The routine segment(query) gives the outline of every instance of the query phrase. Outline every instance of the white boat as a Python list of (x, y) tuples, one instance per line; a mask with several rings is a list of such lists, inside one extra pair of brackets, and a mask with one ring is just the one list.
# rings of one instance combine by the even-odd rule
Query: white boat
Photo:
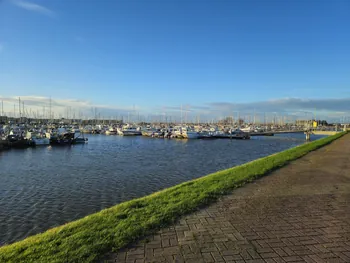
[(246, 128), (241, 128), (239, 129), (243, 132), (253, 132), (254, 130), (254, 128), (250, 127), (244, 127)]
[(108, 135), (117, 135), (118, 134), (118, 130), (114, 129), (115, 128), (111, 128), (107, 130), (106, 130), (105, 134)]
[(142, 137), (143, 136), (149, 136), (149, 137), (153, 135), (154, 131), (153, 129), (145, 129), (141, 130)]
[(173, 137), (180, 138), (184, 138), (183, 131), (182, 127), (180, 126), (175, 126), (174, 128), (170, 129), (172, 136)]
[(18, 126), (14, 126), (9, 133), (9, 135), (12, 135), (23, 136), (25, 131), (24, 132), (24, 128)]
[(45, 136), (47, 135), (35, 132), (27, 132), (26, 137), (26, 139), (31, 140), (34, 142), (35, 146), (49, 145), (50, 143), (50, 139)]
[(198, 139), (200, 137), (200, 133), (195, 131), (187, 131), (189, 130), (185, 131), (185, 138), (190, 139)]
[(88, 125), (83, 128), (82, 132), (86, 134), (91, 134), (93, 129), (91, 125)]
[(141, 129), (141, 133), (143, 136), (154, 137), (160, 137), (165, 136), (166, 130), (164, 129), (148, 128), (146, 129)]
[(120, 135), (127, 136), (135, 136), (142, 135), (142, 133), (140, 129), (132, 127), (127, 127), (120, 130), (121, 135), (120, 133)]
[(201, 131), (199, 134), (199, 139), (213, 139), (215, 138), (214, 134), (215, 136), (214, 132), (205, 130), (206, 131)]
[(198, 139), (200, 137), (200, 133), (191, 129), (185, 128), (187, 127), (175, 126), (172, 132), (175, 136), (175, 137), (179, 138), (192, 139)]

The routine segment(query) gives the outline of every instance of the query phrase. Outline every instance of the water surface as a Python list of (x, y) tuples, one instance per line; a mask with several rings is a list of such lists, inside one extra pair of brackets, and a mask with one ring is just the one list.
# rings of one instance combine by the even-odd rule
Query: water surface
[(0, 152), (0, 245), (13, 242), (100, 210), (130, 199), (143, 196), (167, 187), (223, 169), (237, 165), (293, 147), (304, 142), (304, 134), (285, 134), (271, 137), (255, 137), (251, 140), (168, 140), (140, 137), (130, 137), (95, 135), (89, 136), (89, 143), (85, 145), (41, 147)]

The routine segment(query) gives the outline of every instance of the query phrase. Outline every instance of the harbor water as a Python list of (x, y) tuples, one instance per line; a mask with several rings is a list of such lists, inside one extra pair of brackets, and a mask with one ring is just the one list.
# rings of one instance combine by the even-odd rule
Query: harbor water
[[(270, 137), (254, 137), (250, 140), (195, 140), (159, 139), (143, 137), (131, 137), (96, 135), (88, 136), (90, 142), (86, 144), (67, 146), (49, 146), (24, 149), (16, 149), (0, 152), (0, 245), (11, 243), (32, 235), (85, 216), (124, 201), (143, 196), (151, 193), (216, 171), (234, 166), (305, 143), (305, 134), (282, 134)], [(312, 140), (322, 137), (313, 136)]]

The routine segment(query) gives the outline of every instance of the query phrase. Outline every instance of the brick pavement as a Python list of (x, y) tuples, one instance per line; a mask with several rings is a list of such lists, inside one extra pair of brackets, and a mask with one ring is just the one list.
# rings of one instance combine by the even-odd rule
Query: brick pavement
[(106, 256), (101, 262), (141, 263), (146, 262), (235, 262), (239, 263), (318, 262), (350, 262), (350, 133), (329, 145), (312, 153), (276, 171), (265, 177), (234, 191), (214, 204), (182, 218), (178, 223), (117, 252)]

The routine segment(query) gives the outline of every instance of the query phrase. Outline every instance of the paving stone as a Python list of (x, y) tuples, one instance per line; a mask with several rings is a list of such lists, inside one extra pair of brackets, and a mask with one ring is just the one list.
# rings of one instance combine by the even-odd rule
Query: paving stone
[(221, 198), (215, 203), (182, 218), (178, 222), (151, 235), (115, 253), (110, 253), (100, 261), (125, 263), (158, 262), (196, 263), (205, 262), (277, 263), (282, 262), (302, 262), (311, 263), (334, 262), (350, 262), (350, 183), (350, 133), (340, 139), (289, 164), (265, 177), (243, 187), (236, 189), (230, 194)]

